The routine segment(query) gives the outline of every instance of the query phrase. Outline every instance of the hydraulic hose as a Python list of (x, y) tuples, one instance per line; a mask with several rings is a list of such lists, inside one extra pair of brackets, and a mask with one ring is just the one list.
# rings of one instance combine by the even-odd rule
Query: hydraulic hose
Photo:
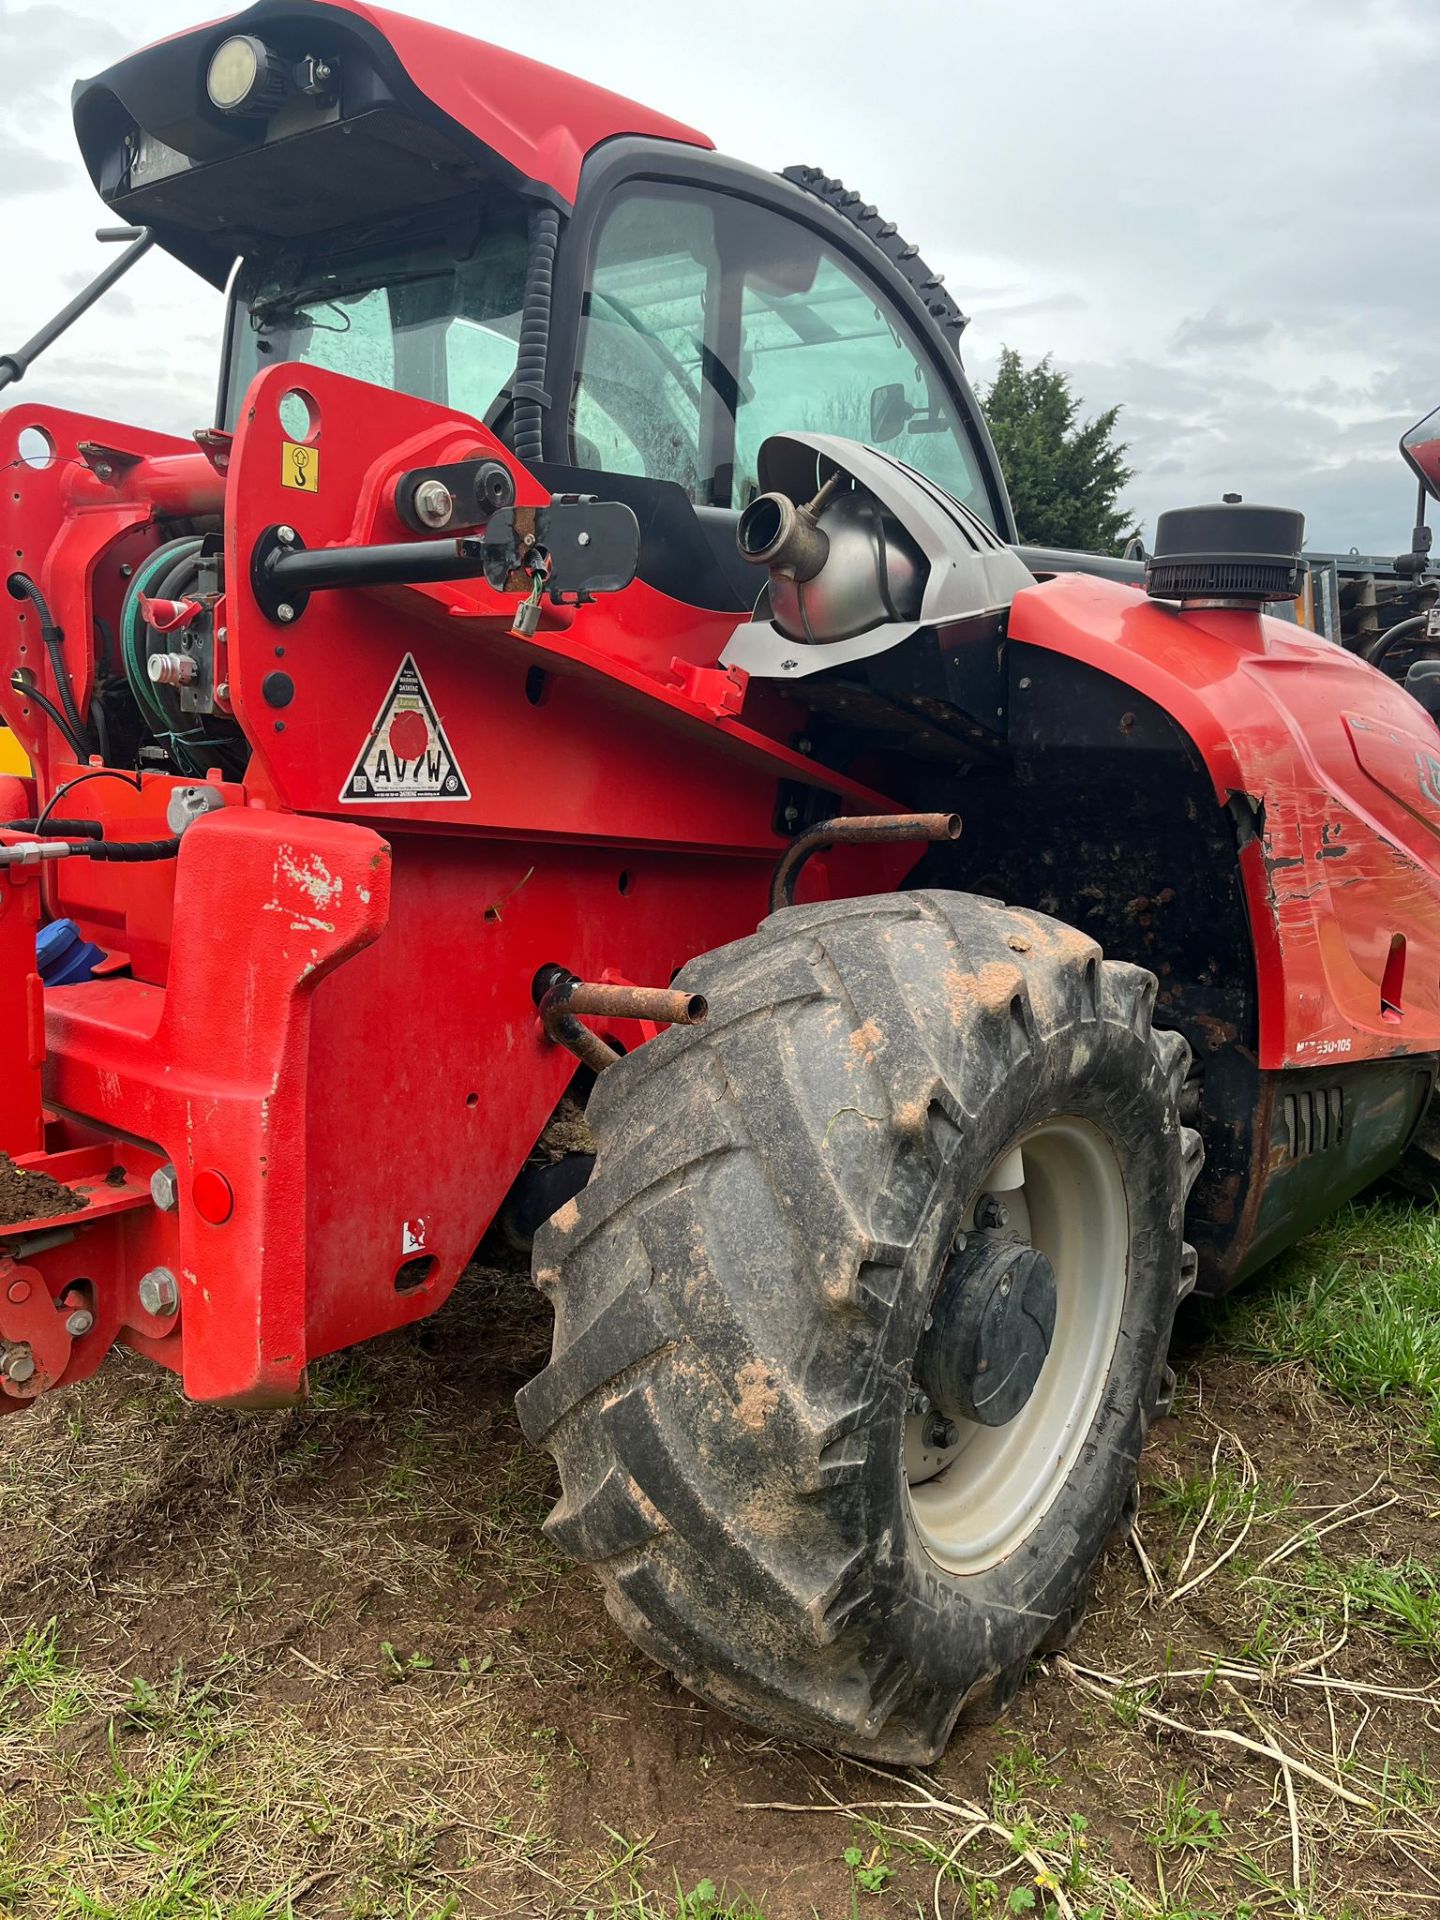
[(0, 868), (48, 865), (56, 860), (80, 857), (116, 863), (140, 863), (167, 860), (177, 856), (180, 843), (179, 836), (160, 840), (139, 842), (45, 839), (0, 845)]
[(1372, 646), (1365, 659), (1377, 668), (1395, 644), (1425, 629), (1430, 621), (1427, 613), (1402, 620), (1384, 632)]
[[(12, 599), (30, 599), (39, 619), (41, 636), (49, 658), (63, 709), (69, 724), (71, 743), (86, 741), (87, 731), (79, 711), (64, 656), (62, 631), (56, 623), (38, 586), (28, 575), (17, 571), (9, 576), (7, 587)], [(89, 750), (88, 743), (80, 749), (80, 758), (85, 757)]]
[(69, 746), (75, 759), (82, 762), (89, 756), (90, 746), (72, 728), (68, 718), (39, 689), (25, 680), (18, 669), (11, 679), (11, 690), (26, 701), (38, 706), (56, 727)]
[(105, 836), (103, 824), (96, 820), (37, 817), (0, 821), (0, 829), (14, 832), (44, 834), (67, 839), (101, 839)]
[(511, 388), (513, 399), (513, 447), (518, 458), (530, 465), (543, 459), (543, 417), (552, 400), (544, 384), (547, 368), (555, 258), (560, 230), (560, 213), (552, 206), (541, 206), (532, 211), (530, 226), (530, 256), (518, 343), (516, 368)]
[(141, 608), (142, 598), (174, 598), (177, 590), (193, 583), (203, 543), (199, 537), (189, 536), (166, 543), (154, 551), (134, 572), (121, 610), (119, 628), (121, 664), (144, 723), (152, 733), (171, 742), (182, 770), (195, 775), (204, 770), (184, 750), (183, 736), (177, 735), (175, 718), (148, 677), (147, 631)]

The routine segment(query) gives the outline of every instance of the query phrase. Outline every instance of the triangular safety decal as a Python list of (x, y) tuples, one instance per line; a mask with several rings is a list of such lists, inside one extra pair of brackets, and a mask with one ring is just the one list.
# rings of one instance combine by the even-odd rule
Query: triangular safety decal
[(404, 803), (469, 800), (469, 790), (412, 655), (407, 652), (339, 798), (346, 804)]

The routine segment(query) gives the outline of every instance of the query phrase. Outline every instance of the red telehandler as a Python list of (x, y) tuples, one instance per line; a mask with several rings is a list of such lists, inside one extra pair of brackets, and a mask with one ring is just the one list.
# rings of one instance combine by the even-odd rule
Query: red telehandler
[[(1132, 1509), (1140, 1446), (1173, 1387), (1165, 1356), (1179, 1298), (1229, 1287), (1398, 1162), (1427, 1178), (1424, 1123), (1440, 1056), (1440, 731), (1406, 691), (1360, 660), (1264, 613), (1298, 590), (1300, 516), (1234, 502), (1164, 515), (1143, 585), (1084, 558), (1018, 550), (1002, 477), (956, 350), (963, 316), (890, 221), (815, 168), (774, 176), (719, 156), (691, 129), (528, 60), (351, 0), (269, 0), (117, 63), (74, 94), (81, 153), (130, 250), (97, 284), (155, 244), (228, 293), (218, 412), (189, 439), (20, 401), (0, 417), (7, 597), (0, 604), (0, 709), (34, 769), (0, 792), (0, 1410), (89, 1377), (117, 1342), (173, 1370), (192, 1399), (253, 1407), (293, 1402), (314, 1359), (434, 1313), (503, 1205), (535, 1223), (535, 1278), (556, 1312), (552, 1361), (519, 1395), (524, 1430), (560, 1462), (552, 1538), (595, 1572), (626, 1631), (701, 1695), (778, 1732), (896, 1761), (935, 1756), (958, 1722), (1002, 1707), (1034, 1654), (1074, 1632), (1098, 1551)], [(0, 368), (10, 386), (88, 301), (85, 294)], [(573, 1151), (535, 1154), (564, 1100)], [(1414, 456), (1440, 486), (1435, 435)]]

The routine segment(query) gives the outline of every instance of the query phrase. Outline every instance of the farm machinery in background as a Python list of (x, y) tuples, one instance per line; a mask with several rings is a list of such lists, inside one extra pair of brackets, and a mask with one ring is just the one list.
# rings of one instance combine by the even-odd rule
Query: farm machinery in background
[[(157, 244), (229, 295), (219, 410), (188, 439), (22, 401), (0, 417), (8, 594), (0, 604), (0, 710), (34, 771), (0, 777), (0, 1411), (85, 1381), (119, 1343), (172, 1370), (193, 1399), (249, 1408), (294, 1402), (317, 1358), (435, 1313), (506, 1201), (537, 1220), (533, 1276), (556, 1310), (552, 1361), (519, 1395), (521, 1424), (560, 1464), (552, 1538), (595, 1571), (624, 1630), (703, 1696), (778, 1732), (895, 1760), (934, 1756), (960, 1721), (1001, 1709), (1035, 1652), (1077, 1631), (1092, 1562), (1132, 1509), (1140, 1447), (1173, 1388), (1165, 1356), (1178, 1300), (1231, 1286), (1388, 1168), (1429, 1177), (1425, 1122), (1440, 1058), (1440, 731), (1407, 691), (1354, 656), (1266, 615), (1301, 591), (1300, 516), (1233, 502), (1163, 515), (1144, 588), (1017, 548), (1005, 486), (956, 349), (964, 317), (891, 221), (815, 167), (775, 176), (719, 156), (695, 130), (526, 59), (350, 0), (263, 0), (245, 14), (168, 39), (76, 88), (75, 127), (91, 179), (137, 249)], [(536, 1159), (563, 1100), (585, 1125)], [(1433, 490), (1436, 442), (1412, 449)]]

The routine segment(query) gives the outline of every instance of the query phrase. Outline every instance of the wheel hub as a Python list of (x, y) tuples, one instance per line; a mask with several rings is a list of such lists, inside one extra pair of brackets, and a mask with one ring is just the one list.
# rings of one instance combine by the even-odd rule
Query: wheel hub
[(1044, 1251), (1014, 1239), (980, 1231), (969, 1235), (948, 1261), (935, 1297), (930, 1323), (917, 1354), (914, 1375), (933, 1406), (947, 1414), (999, 1428), (1014, 1419), (1029, 1401), (1049, 1351), (1056, 1321), (1057, 1290), (1054, 1270)]

